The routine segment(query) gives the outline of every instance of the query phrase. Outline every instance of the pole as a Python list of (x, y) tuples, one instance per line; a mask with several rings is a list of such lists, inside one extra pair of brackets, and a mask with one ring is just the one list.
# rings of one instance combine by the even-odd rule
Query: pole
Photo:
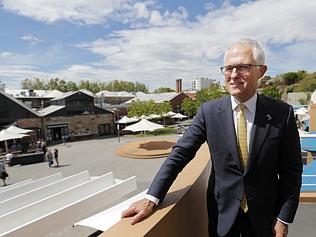
[(118, 139), (118, 143), (120, 143), (120, 131), (119, 133), (120, 129), (119, 131), (120, 126), (118, 122), (117, 125), (117, 131)]

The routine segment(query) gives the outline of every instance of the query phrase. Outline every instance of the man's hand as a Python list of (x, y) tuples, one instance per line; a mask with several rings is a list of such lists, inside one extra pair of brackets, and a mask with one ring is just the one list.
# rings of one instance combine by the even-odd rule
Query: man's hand
[(131, 217), (131, 222), (129, 222), (133, 225), (139, 222), (143, 219), (150, 215), (153, 212), (154, 208), (156, 205), (155, 203), (147, 199), (143, 199), (138, 201), (137, 201), (132, 204), (131, 205), (128, 209), (122, 212), (122, 218)]
[(273, 236), (278, 237), (286, 237), (288, 234), (288, 225), (283, 223), (280, 221), (276, 219), (273, 223), (272, 226), (272, 230)]

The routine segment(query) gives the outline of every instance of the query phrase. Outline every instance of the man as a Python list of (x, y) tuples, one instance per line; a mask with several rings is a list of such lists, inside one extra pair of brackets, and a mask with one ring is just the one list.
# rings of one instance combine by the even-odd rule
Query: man
[(6, 153), (5, 157), (8, 163), (10, 163), (10, 161), (14, 156), (12, 152), (11, 151), (10, 149), (7, 154)]
[(46, 157), (46, 159), (48, 162), (49, 167), (52, 167), (53, 161), (53, 155), (51, 151), (52, 150), (48, 150), (45, 155)]
[(5, 166), (1, 161), (0, 166), (0, 178), (1, 178), (3, 182), (3, 186), (4, 186), (8, 185), (6, 183), (6, 179), (8, 176), (7, 172), (6, 171)]
[(243, 40), (236, 43), (225, 52), (224, 65), (221, 69), (225, 77), (225, 82), (230, 95), (217, 100), (207, 102), (202, 105), (191, 125), (183, 136), (177, 143), (154, 179), (145, 198), (131, 205), (131, 207), (122, 213), (122, 217), (133, 216), (131, 223), (136, 223), (150, 214), (158, 203), (162, 201), (173, 181), (186, 164), (194, 157), (201, 144), (207, 141), (210, 151), (212, 163), (212, 167), (207, 194), (209, 221), (209, 236), (248, 237), (287, 236), (288, 224), (293, 221), (298, 205), (301, 182), (302, 165), (299, 138), (292, 107), (280, 101), (256, 94), (257, 82), (265, 73), (268, 68), (265, 64), (264, 53), (259, 44), (252, 40)]

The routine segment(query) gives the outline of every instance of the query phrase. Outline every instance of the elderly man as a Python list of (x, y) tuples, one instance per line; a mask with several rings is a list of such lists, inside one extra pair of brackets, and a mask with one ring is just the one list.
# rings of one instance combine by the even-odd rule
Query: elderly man
[(207, 194), (209, 221), (209, 236), (240, 237), (250, 237), (287, 236), (288, 226), (293, 221), (298, 205), (301, 182), (302, 165), (299, 138), (292, 107), (280, 101), (260, 95), (256, 92), (258, 81), (266, 72), (265, 58), (263, 50), (257, 42), (246, 39), (233, 44), (226, 52), (224, 60), (224, 66), (221, 68), (230, 96), (207, 102), (202, 105), (191, 125), (183, 136), (177, 143), (154, 179), (145, 198), (131, 205), (129, 209), (122, 213), (122, 217), (133, 216), (130, 223), (134, 224), (148, 216), (163, 199), (174, 180), (184, 167), (195, 155), (201, 144), (207, 141), (210, 151), (212, 163), (212, 167)]

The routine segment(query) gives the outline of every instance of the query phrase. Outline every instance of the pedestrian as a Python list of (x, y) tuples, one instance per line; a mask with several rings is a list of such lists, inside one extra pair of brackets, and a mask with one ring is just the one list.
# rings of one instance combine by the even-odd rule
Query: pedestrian
[(67, 136), (65, 135), (63, 135), (62, 138), (63, 145), (66, 145)]
[(9, 164), (10, 162), (10, 161), (14, 156), (12, 152), (10, 151), (12, 150), (8, 150), (8, 152), (5, 156), (6, 159)]
[(122, 217), (132, 216), (130, 224), (134, 224), (149, 216), (164, 198), (171, 185), (181, 171), (194, 157), (201, 145), (206, 141), (209, 147), (212, 164), (207, 193), (209, 224), (209, 236), (220, 237), (260, 237), (279, 236), (286, 237), (288, 233), (288, 225), (293, 222), (299, 202), (302, 168), (302, 161), (299, 137), (292, 106), (280, 101), (256, 93), (259, 79), (263, 77), (267, 69), (264, 53), (260, 45), (255, 41), (247, 39), (235, 43), (226, 51), (224, 59), (224, 66), (220, 68), (224, 76), (227, 89), (230, 95), (202, 104), (191, 125), (173, 148), (169, 156), (163, 164), (149, 188), (145, 198), (134, 203), (122, 213)]
[(48, 162), (49, 167), (52, 167), (53, 163), (53, 155), (51, 151), (52, 150), (48, 150), (45, 155), (46, 157), (46, 159)]
[(41, 139), (41, 148), (45, 155), (47, 152), (47, 142), (43, 139)]
[(1, 162), (0, 165), (0, 178), (1, 178), (3, 182), (3, 186), (4, 186), (8, 185), (6, 183), (6, 178), (9, 176), (7, 172), (6, 171), (4, 163)]
[(59, 166), (58, 153), (58, 149), (54, 149), (54, 158), (56, 162), (57, 166), (58, 168)]

